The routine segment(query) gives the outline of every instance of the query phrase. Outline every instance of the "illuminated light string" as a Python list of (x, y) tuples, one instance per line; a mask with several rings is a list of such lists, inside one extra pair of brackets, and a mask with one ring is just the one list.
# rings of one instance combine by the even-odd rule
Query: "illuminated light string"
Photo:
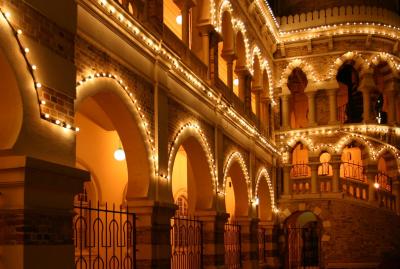
[(36, 64), (31, 64), (28, 58), (28, 54), (30, 53), (30, 48), (23, 46), (22, 42), (20, 37), (23, 33), (21, 29), (16, 29), (10, 21), (11, 17), (11, 13), (0, 8), (1, 15), (5, 20), (12, 31), (21, 53), (23, 57), (30, 75), (32, 79), (39, 108), (40, 117), (45, 120), (49, 122), (64, 128), (68, 130), (72, 130), (78, 132), (79, 128), (71, 125), (71, 123), (62, 120), (54, 117), (49, 114), (44, 112), (42, 107), (46, 105), (46, 100), (40, 100), (39, 91), (43, 85), (38, 80), (35, 74), (39, 68)]
[(226, 182), (228, 175), (228, 173), (230, 169), (233, 162), (237, 161), (239, 164), (241, 168), (246, 182), (248, 195), (248, 202), (251, 203), (252, 201), (251, 181), (248, 172), (244, 159), (240, 152), (236, 151), (231, 153), (228, 157), (224, 167), (224, 171), (223, 180), (222, 191), (221, 188), (218, 192), (222, 195), (225, 196)]
[(250, 124), (240, 115), (225, 101), (220, 98), (214, 91), (214, 90), (207, 85), (196, 75), (188, 68), (181, 63), (180, 59), (175, 56), (167, 50), (167, 48), (162, 47), (162, 43), (149, 36), (141, 30), (130, 21), (122, 16), (119, 16), (119, 11), (105, 0), (100, 0), (100, 4), (110, 15), (114, 17), (122, 24), (127, 27), (129, 32), (132, 33), (140, 39), (144, 41), (147, 46), (153, 51), (169, 61), (171, 63), (171, 67), (176, 70), (181, 74), (196, 87), (204, 93), (212, 101), (218, 106), (222, 108), (229, 108), (226, 110), (220, 110), (226, 115), (231, 116), (232, 120), (239, 123), (243, 127), (250, 133), (260, 139), (261, 143), (273, 152), (279, 155), (280, 153), (273, 144), (263, 137), (261, 133), (252, 125)]
[(256, 183), (255, 192), (253, 196), (258, 198), (258, 190), (260, 182), (263, 178), (265, 178), (268, 185), (269, 192), (272, 211), (274, 212), (278, 211), (277, 210), (275, 202), (275, 197), (273, 188), (271, 180), (268, 172), (266, 168), (264, 167), (262, 167), (259, 172), (257, 178)]
[[(304, 135), (297, 135), (293, 136), (285, 142), (283, 141), (288, 147), (292, 148), (299, 142), (306, 146), (313, 154), (321, 153), (322, 150), (331, 149), (327, 151), (331, 153), (341, 154), (343, 150), (350, 142), (355, 141), (359, 142), (364, 146), (366, 151), (370, 157), (373, 161), (377, 161), (380, 155), (386, 151), (390, 151), (396, 158), (399, 172), (400, 172), (400, 151), (395, 147), (377, 140), (375, 141), (383, 144), (382, 146), (375, 148), (373, 144), (368, 140), (371, 139), (361, 134), (355, 133), (349, 133), (346, 131), (342, 132), (348, 135), (342, 137), (334, 144), (330, 144), (318, 143), (318, 145), (315, 145), (312, 139)], [(281, 154), (282, 158), (286, 163), (288, 160), (288, 153), (287, 148), (283, 146), (281, 149)], [(353, 131), (353, 129), (349, 127), (349, 131)]]
[(137, 100), (132, 92), (126, 84), (118, 76), (111, 73), (101, 72), (96, 73), (87, 75), (76, 83), (77, 90), (86, 83), (98, 79), (109, 79), (115, 82), (119, 87), (128, 97), (132, 103), (135, 110), (136, 115), (140, 118), (141, 121), (139, 125), (142, 129), (144, 134), (147, 139), (145, 140), (147, 148), (150, 150), (150, 160), (153, 164), (154, 168), (154, 173), (158, 176), (158, 167), (157, 156), (151, 131), (149, 127), (149, 124)]
[(280, 82), (281, 87), (285, 88), (286, 87), (287, 88), (288, 79), (294, 69), (299, 68), (304, 72), (306, 76), (308, 81), (318, 82), (317, 81), (319, 80), (316, 78), (316, 74), (314, 68), (308, 63), (300, 59), (297, 59), (290, 61), (281, 75)]
[(206, 154), (209, 167), (213, 183), (214, 192), (217, 192), (218, 188), (218, 182), (215, 163), (213, 155), (209, 144), (206, 136), (198, 124), (189, 122), (180, 127), (178, 131), (175, 135), (173, 141), (170, 146), (169, 152), (168, 169), (168, 175), (166, 179), (168, 180), (172, 179), (172, 172), (176, 154), (182, 144), (181, 142), (186, 138), (185, 135), (194, 136), (198, 138), (201, 145)]

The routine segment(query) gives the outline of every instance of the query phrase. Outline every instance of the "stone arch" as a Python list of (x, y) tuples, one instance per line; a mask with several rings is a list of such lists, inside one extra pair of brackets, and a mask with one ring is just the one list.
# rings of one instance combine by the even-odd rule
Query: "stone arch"
[(393, 147), (386, 146), (382, 146), (376, 153), (376, 155), (375, 159), (378, 160), (382, 157), (386, 159), (384, 160), (391, 162), (393, 161), (396, 165), (396, 169), (397, 173), (400, 173), (400, 154), (399, 150), (398, 150)]
[(232, 20), (231, 13), (228, 11), (224, 11), (221, 16), (221, 29), (223, 41), (223, 53), (230, 53), (234, 54), (235, 47), (234, 32), (232, 24)]
[(192, 205), (194, 210), (201, 209), (211, 209), (213, 205), (213, 199), (215, 195), (217, 187), (217, 183), (215, 174), (213, 154), (207, 141), (206, 137), (197, 124), (189, 123), (180, 128), (180, 129), (175, 136), (173, 143), (170, 149), (168, 165), (168, 178), (172, 180), (174, 162), (179, 149), (181, 145), (187, 154), (188, 164), (190, 168), (190, 175), (188, 178), (188, 194), (193, 201)]
[(338, 141), (334, 147), (336, 148), (336, 152), (341, 155), (343, 153), (343, 149), (347, 147), (349, 145), (354, 142), (359, 143), (357, 144), (361, 146), (361, 150), (364, 156), (364, 152), (365, 154), (365, 158), (372, 158), (371, 150), (373, 150), (372, 145), (367, 141), (361, 138), (356, 136), (349, 135), (344, 137), (343, 137), (339, 140)]
[(99, 181), (95, 170), (94, 172), (87, 163), (83, 160), (77, 157), (76, 162), (76, 167), (90, 172), (90, 176), (91, 180), (89, 182), (85, 182), (84, 185), (84, 189), (90, 188), (92, 193), (93, 193), (92, 198), (91, 202), (94, 206), (98, 203), (102, 205), (106, 202), (103, 200), (102, 191), (102, 187)]
[[(251, 184), (246, 165), (242, 156), (240, 152), (236, 151), (228, 156), (224, 166), (223, 189), (226, 193), (226, 183), (229, 177), (231, 180), (234, 193), (235, 204), (234, 205), (234, 212), (235, 216), (247, 216), (248, 214), (249, 205), (251, 200)], [(226, 196), (225, 194), (225, 199), (227, 199)]]
[(288, 64), (283, 72), (282, 72), (280, 80), (280, 85), (282, 88), (282, 94), (286, 95), (290, 94), (290, 91), (287, 85), (289, 80), (289, 77), (296, 68), (299, 68), (306, 76), (308, 83), (314, 81), (315, 74), (314, 70), (311, 66), (300, 59), (296, 59), (288, 63)]
[(340, 57), (336, 58), (332, 65), (330, 69), (329, 76), (327, 76), (331, 79), (335, 79), (338, 74), (339, 70), (342, 66), (344, 64), (347, 62), (353, 61), (353, 66), (360, 76), (368, 69), (368, 66), (366, 62), (361, 56), (360, 54), (354, 51), (349, 51), (340, 56)]
[(398, 69), (396, 64), (393, 58), (390, 54), (382, 52), (371, 56), (367, 62), (367, 66), (370, 71), (376, 67), (382, 62), (386, 62), (388, 65), (390, 69), (392, 74), (396, 77), (398, 77), (399, 73), (398, 74), (399, 69)]
[(134, 100), (126, 90), (111, 76), (109, 77), (99, 77), (86, 82), (78, 87), (77, 96), (75, 103), (76, 112), (78, 111), (83, 102), (88, 98), (92, 98), (104, 112), (108, 117), (117, 132), (125, 152), (126, 158), (127, 172), (128, 182), (127, 199), (146, 198), (152, 195), (151, 182), (155, 174), (153, 158), (150, 141), (150, 133), (146, 131), (147, 124), (144, 120), (144, 116), (140, 114), (137, 108), (134, 104)]
[[(273, 187), (269, 174), (266, 168), (262, 167), (259, 171), (257, 177), (255, 191), (253, 196), (259, 198), (259, 205), (258, 203), (259, 211), (259, 218), (262, 220), (272, 220), (272, 214), (276, 210)], [(263, 186), (264, 185), (264, 189)]]
[(235, 45), (237, 58), (236, 63), (236, 67), (239, 68), (247, 67), (246, 48), (245, 40), (244, 38), (244, 34), (240, 31), (239, 30), (236, 34)]
[[(233, 25), (233, 20), (232, 16), (233, 10), (231, 3), (227, 0), (224, 0), (220, 2), (218, 10), (218, 19), (216, 22), (216, 27), (217, 31), (221, 32), (223, 28), (224, 21), (223, 18), (225, 14), (229, 14), (230, 20), (231, 18), (231, 22)], [(212, 1), (214, 0), (210, 0)]]

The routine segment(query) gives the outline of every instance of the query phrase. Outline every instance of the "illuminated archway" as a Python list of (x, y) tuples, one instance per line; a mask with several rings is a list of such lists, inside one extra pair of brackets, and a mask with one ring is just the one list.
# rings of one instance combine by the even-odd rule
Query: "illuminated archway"
[[(77, 156), (87, 162), (91, 168), (96, 167), (97, 171), (105, 170), (101, 174), (97, 172), (98, 177), (103, 177), (103, 182), (110, 191), (110, 196), (103, 195), (105, 200), (110, 199), (119, 203), (126, 183), (128, 181), (127, 199), (147, 198), (151, 193), (150, 185), (151, 178), (154, 173), (154, 168), (151, 164), (150, 151), (151, 146), (148, 142), (148, 136), (145, 132), (141, 118), (128, 93), (112, 78), (96, 78), (78, 87), (75, 105), (77, 113), (76, 118), (81, 130), (77, 135)], [(125, 151), (126, 161), (119, 162), (115, 160), (113, 154), (120, 146)]]

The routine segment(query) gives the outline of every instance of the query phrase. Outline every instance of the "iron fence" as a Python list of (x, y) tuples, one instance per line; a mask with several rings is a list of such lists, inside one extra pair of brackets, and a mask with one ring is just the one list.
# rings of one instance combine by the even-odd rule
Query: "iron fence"
[(107, 205), (102, 209), (98, 202), (96, 207), (92, 207), (91, 202), (81, 202), (73, 207), (76, 214), (73, 225), (74, 231), (75, 255), (75, 269), (132, 269), (136, 268), (136, 218), (134, 213), (129, 213), (128, 208), (119, 210), (115, 210), (115, 204), (110, 210)]
[(225, 257), (225, 264), (227, 268), (232, 269), (241, 268), (242, 264), (241, 253), (241, 226), (237, 224), (231, 223), (226, 223), (224, 227), (224, 235)]
[(171, 269), (178, 269), (189, 268), (198, 269), (203, 268), (203, 226), (202, 222), (194, 218), (190, 218), (185, 216), (174, 216), (171, 221), (171, 229), (170, 233), (171, 239)]

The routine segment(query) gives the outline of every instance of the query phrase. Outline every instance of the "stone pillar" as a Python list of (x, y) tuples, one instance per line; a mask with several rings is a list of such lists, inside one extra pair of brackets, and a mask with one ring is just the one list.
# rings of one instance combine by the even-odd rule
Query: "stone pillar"
[(290, 187), (291, 187), (290, 180), (290, 168), (292, 168), (288, 165), (285, 165), (283, 168), (283, 194), (286, 195), (290, 195), (291, 192)]
[(258, 219), (254, 219), (246, 217), (236, 217), (234, 222), (240, 225), (241, 229), (241, 250), (242, 268), (258, 268), (258, 258), (257, 260), (258, 254)]
[[(395, 125), (396, 123), (396, 93), (394, 89), (389, 89), (391, 90), (386, 91), (387, 105), (388, 103), (387, 108), (387, 121), (389, 125)], [(399, 109), (398, 107), (397, 109)]]
[(255, 103), (256, 101), (256, 109), (255, 113), (257, 117), (261, 120), (261, 94), (262, 88), (260, 87), (254, 87), (253, 89), (252, 87), (252, 92), (255, 94), (256, 98)]
[(312, 92), (307, 92), (308, 102), (308, 120), (309, 124), (308, 125), (309, 127), (313, 127), (317, 125), (316, 121), (315, 106), (315, 98), (316, 92), (314, 91), (310, 91)]
[(368, 201), (371, 203), (375, 204), (377, 203), (375, 197), (376, 190), (374, 186), (375, 180), (375, 176), (376, 176), (378, 171), (377, 168), (377, 164), (369, 164), (367, 165), (366, 166), (366, 170), (365, 172), (367, 177), (368, 183)]
[(1, 156), (0, 161), (0, 228), (2, 232), (0, 238), (0, 247), (1, 251), (0, 268), (27, 269), (37, 269), (74, 268), (75, 257), (73, 235), (73, 201), (75, 195), (82, 192), (84, 181), (90, 180), (90, 174), (85, 171), (25, 156)]
[(219, 268), (224, 268), (225, 260), (224, 262), (225, 257), (224, 240), (224, 226), (229, 216), (227, 213), (220, 213), (213, 211), (201, 211), (196, 213), (197, 217), (203, 222), (203, 260), (204, 268), (210, 269)]
[(267, 268), (279, 268), (279, 263), (278, 242), (278, 228), (275, 224), (270, 223), (262, 227), (266, 229), (266, 248), (267, 250), (265, 256), (266, 254), (266, 262)]
[(233, 90), (233, 63), (236, 57), (234, 53), (235, 52), (227, 52), (223, 51), (221, 56), (223, 57), (227, 64), (227, 85), (232, 92)]
[(270, 120), (269, 109), (269, 105), (270, 99), (268, 98), (261, 98), (261, 117), (262, 126), (263, 124), (265, 131), (266, 129), (266, 135), (269, 136), (270, 130)]
[(147, 200), (128, 200), (129, 211), (135, 213), (137, 218), (136, 221), (136, 260), (138, 268), (170, 268), (171, 258), (171, 247), (170, 236), (171, 218), (174, 214), (177, 206), (173, 204), (163, 204)]
[(328, 125), (334, 125), (338, 124), (337, 113), (337, 90), (339, 89), (328, 89), (327, 91), (329, 99), (329, 109), (330, 113)]
[(373, 74), (371, 72), (367, 72), (363, 75), (359, 88), (363, 94), (363, 122), (366, 123), (371, 123), (376, 121), (372, 117), (372, 116), (370, 112), (371, 108), (370, 99), (370, 93), (376, 86), (373, 78)]
[(283, 95), (281, 96), (282, 104), (282, 109), (281, 107), (282, 115), (282, 129), (284, 130), (288, 130), (290, 127), (290, 118), (289, 101), (289, 95)]
[(213, 30), (213, 26), (209, 24), (200, 24), (197, 26), (200, 32), (202, 45), (202, 54), (203, 52), (202, 59), (203, 63), (205, 64), (209, 67), (208, 70), (208, 79), (210, 79), (210, 37)]
[(319, 162), (311, 162), (313, 163), (309, 163), (311, 170), (311, 193), (313, 193), (314, 194), (318, 192), (318, 170)]
[(190, 6), (186, 3), (183, 3), (182, 8), (181, 6), (182, 25), (182, 39), (183, 43), (187, 46), (189, 46), (190, 30), (190, 18), (189, 14), (190, 10)]
[(341, 162), (340, 164), (340, 159), (336, 161), (333, 161), (333, 155), (331, 159), (332, 160), (331, 163), (333, 172), (332, 181), (332, 192), (339, 192), (340, 176), (340, 168)]

